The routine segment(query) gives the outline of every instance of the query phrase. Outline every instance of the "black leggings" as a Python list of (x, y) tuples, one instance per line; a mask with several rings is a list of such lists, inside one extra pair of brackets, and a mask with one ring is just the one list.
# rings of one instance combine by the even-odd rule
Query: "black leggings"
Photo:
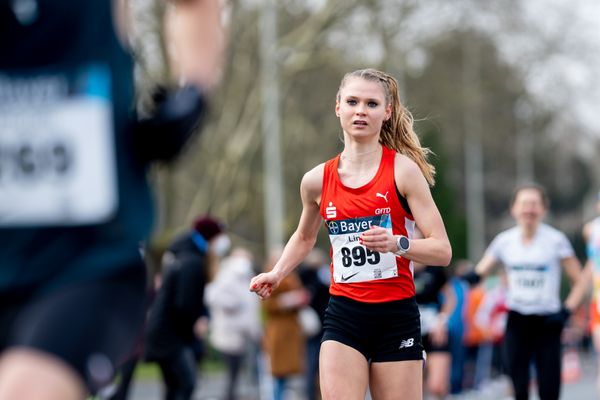
[(196, 380), (196, 362), (192, 347), (183, 347), (171, 357), (157, 361), (162, 373), (166, 389), (165, 400), (187, 400), (191, 399), (195, 388)]
[(0, 352), (11, 347), (24, 347), (36, 349), (54, 355), (67, 363), (77, 371), (92, 393), (111, 382), (113, 370), (130, 357), (135, 340), (140, 334), (144, 318), (146, 275), (145, 266), (140, 262), (127, 268), (121, 273), (115, 276), (75, 284), (40, 293), (21, 292), (16, 295), (0, 295)]
[(562, 326), (556, 324), (543, 315), (523, 315), (511, 310), (509, 313), (503, 349), (507, 368), (515, 393), (515, 400), (527, 400), (529, 396), (530, 365), (533, 360), (536, 370), (536, 378), (540, 400), (557, 400), (560, 394), (561, 372), (561, 336)]
[(236, 388), (240, 370), (244, 359), (244, 354), (232, 354), (222, 353), (222, 357), (227, 367), (227, 382), (224, 400), (234, 400), (236, 397)]

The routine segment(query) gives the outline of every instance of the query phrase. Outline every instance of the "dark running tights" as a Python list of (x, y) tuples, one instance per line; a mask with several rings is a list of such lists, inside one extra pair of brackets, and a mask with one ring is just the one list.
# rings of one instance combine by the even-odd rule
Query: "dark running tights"
[(193, 351), (190, 347), (185, 347), (176, 355), (170, 358), (159, 361), (158, 363), (161, 370), (166, 388), (165, 400), (187, 400), (191, 399), (195, 388), (196, 376), (196, 363)]
[(236, 391), (237, 383), (244, 355), (242, 354), (229, 354), (223, 353), (222, 356), (224, 360), (227, 367), (227, 385), (225, 389), (225, 395), (224, 400), (236, 400)]
[(561, 346), (560, 339), (562, 327), (550, 324), (545, 316), (533, 315), (524, 315), (511, 311), (509, 313), (503, 349), (507, 369), (514, 388), (515, 400), (527, 400), (529, 396), (530, 366), (532, 361), (536, 371), (536, 379), (540, 400), (558, 400), (560, 393), (561, 371)]

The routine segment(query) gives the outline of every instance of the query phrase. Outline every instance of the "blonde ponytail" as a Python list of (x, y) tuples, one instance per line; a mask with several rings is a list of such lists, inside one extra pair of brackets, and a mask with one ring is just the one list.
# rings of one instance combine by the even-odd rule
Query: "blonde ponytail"
[(430, 186), (434, 186), (435, 167), (428, 162), (428, 156), (433, 152), (428, 148), (422, 147), (419, 139), (413, 128), (414, 122), (413, 116), (408, 109), (403, 106), (400, 100), (398, 90), (398, 85), (396, 79), (383, 72), (373, 69), (363, 69), (346, 74), (342, 80), (340, 90), (344, 85), (347, 79), (351, 77), (359, 77), (366, 80), (379, 82), (384, 89), (386, 97), (387, 104), (391, 105), (391, 117), (383, 123), (380, 136), (380, 143), (385, 146), (412, 159), (419, 167)]

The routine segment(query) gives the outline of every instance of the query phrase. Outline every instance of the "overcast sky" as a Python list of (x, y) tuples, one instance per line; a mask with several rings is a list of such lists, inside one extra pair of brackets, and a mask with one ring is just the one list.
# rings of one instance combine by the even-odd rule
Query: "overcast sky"
[[(582, 126), (584, 134), (600, 137), (600, 123), (597, 117), (600, 111), (600, 0), (524, 0), (492, 2), (477, 0), (450, 1), (446, 0), (410, 0), (419, 9), (408, 22), (398, 14), (404, 11), (398, 4), (407, 4), (407, 0), (381, 0), (380, 5), (387, 1), (390, 6), (381, 9), (380, 21), (395, 26), (402, 20), (403, 25), (394, 43), (407, 53), (406, 63), (417, 70), (428, 62), (426, 53), (417, 45), (443, 34), (449, 30), (460, 29), (470, 25), (488, 33), (496, 42), (503, 58), (524, 73), (527, 85), (541, 106), (564, 110), (564, 117)], [(330, 36), (335, 45), (346, 49), (348, 53), (375, 63), (382, 58), (384, 49), (370, 30), (370, 23), (365, 17), (364, 8), (358, 7), (355, 14), (345, 23), (344, 27)], [(326, 0), (285, 1), (286, 6), (292, 8), (306, 8), (317, 10), (325, 4)], [(263, 0), (245, 0), (258, 6)]]
[(532, 59), (526, 54), (528, 46), (522, 41), (508, 35), (499, 40), (505, 56), (517, 65), (522, 59), (530, 64), (523, 67), (530, 69), (527, 75), (529, 87), (541, 100), (557, 106), (561, 106), (573, 111), (573, 117), (578, 119), (587, 129), (589, 133), (600, 137), (600, 124), (598, 120), (598, 114), (600, 103), (600, 2), (596, 0), (527, 0), (527, 16), (546, 38), (550, 40), (549, 46), (553, 44), (552, 40), (556, 40), (556, 51), (552, 56), (538, 60)]

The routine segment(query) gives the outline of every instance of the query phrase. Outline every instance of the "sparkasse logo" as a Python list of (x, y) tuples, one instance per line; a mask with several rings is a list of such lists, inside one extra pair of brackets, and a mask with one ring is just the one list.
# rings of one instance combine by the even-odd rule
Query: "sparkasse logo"
[(325, 210), (326, 212), (326, 216), (329, 220), (330, 219), (336, 218), (337, 214), (337, 210), (335, 206), (334, 206), (332, 202), (329, 202), (328, 208), (327, 206)]

